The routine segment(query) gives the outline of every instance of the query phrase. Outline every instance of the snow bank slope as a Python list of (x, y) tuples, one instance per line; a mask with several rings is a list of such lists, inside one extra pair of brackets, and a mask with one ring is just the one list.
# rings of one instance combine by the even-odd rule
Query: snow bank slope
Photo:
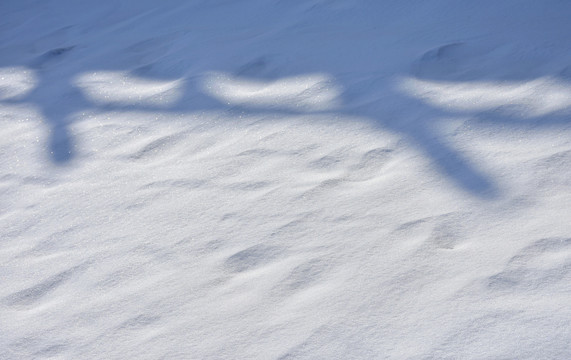
[(571, 318), (571, 46), (568, 41), (570, 5), (560, 1), (487, 1), (472, 5), (456, 1), (98, 1), (94, 3), (63, 1), (3, 1), (0, 5), (0, 167), (0, 279), (0, 359), (128, 359), (271, 359), (570, 358)]

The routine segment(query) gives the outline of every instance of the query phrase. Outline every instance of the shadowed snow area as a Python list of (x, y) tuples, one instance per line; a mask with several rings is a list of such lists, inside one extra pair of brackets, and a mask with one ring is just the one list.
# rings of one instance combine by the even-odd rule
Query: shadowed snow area
[(367, 1), (363, 0), (127, 1), (5, 0), (0, 2), (0, 271), (0, 359), (571, 359), (571, 42), (571, 3), (564, 1)]

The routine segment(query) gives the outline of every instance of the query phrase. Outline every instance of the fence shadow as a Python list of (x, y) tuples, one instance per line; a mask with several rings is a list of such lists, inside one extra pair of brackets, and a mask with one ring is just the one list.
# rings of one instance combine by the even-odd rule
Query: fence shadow
[[(568, 34), (571, 26), (564, 14), (571, 14), (571, 5), (553, 1), (548, 5), (511, 6), (476, 10), (456, 5), (447, 12), (435, 5), (408, 6), (413, 13), (406, 15), (385, 5), (356, 2), (352, 8), (338, 3), (313, 7), (298, 3), (269, 2), (262, 6), (254, 2), (212, 6), (173, 1), (168, 8), (142, 2), (120, 6), (105, 1), (91, 15), (88, 9), (68, 9), (65, 4), (51, 3), (51, 12), (63, 11), (68, 17), (43, 20), (38, 24), (28, 23), (3, 31), (0, 61), (0, 67), (27, 69), (35, 74), (36, 82), (32, 90), (20, 95), (4, 98), (1, 102), (33, 105), (39, 110), (49, 132), (48, 157), (56, 165), (67, 165), (75, 158), (74, 144), (81, 140), (71, 136), (70, 126), (76, 114), (88, 109), (153, 111), (180, 113), (212, 110), (275, 114), (339, 114), (368, 119), (381, 131), (388, 131), (399, 135), (431, 160), (443, 175), (466, 192), (482, 198), (493, 198), (500, 194), (494, 179), (459, 150), (450, 145), (436, 125), (453, 117), (469, 118), (477, 126), (524, 128), (554, 127), (569, 131), (569, 103), (557, 94), (568, 94), (571, 75), (571, 58), (566, 54), (570, 47), (557, 34)], [(3, 5), (10, 23), (41, 15), (35, 10), (8, 3)], [(511, 17), (503, 23), (501, 17), (485, 18), (497, 10)], [(533, 98), (550, 90), (548, 102)], [(458, 23), (467, 18), (473, 28), (463, 29)], [(417, 33), (421, 30), (432, 32), (427, 41)], [(531, 24), (536, 32), (533, 38), (525, 38)], [(531, 7), (550, 14), (544, 20)], [(413, 29), (409, 22), (420, 18), (422, 23)], [(451, 41), (450, 31), (456, 31), (458, 40)], [(489, 34), (490, 26), (501, 34)], [(18, 33), (25, 34), (21, 39), (13, 38)]]

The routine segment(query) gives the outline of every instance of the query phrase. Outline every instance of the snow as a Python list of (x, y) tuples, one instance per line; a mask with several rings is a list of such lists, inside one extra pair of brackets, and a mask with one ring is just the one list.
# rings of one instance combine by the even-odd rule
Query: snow
[(569, 40), (571, 4), (557, 0), (492, 2), (424, 1), (247, 0), (243, 1), (5, 1), (0, 2), (0, 239), (0, 359), (496, 359), (571, 359), (571, 44)]

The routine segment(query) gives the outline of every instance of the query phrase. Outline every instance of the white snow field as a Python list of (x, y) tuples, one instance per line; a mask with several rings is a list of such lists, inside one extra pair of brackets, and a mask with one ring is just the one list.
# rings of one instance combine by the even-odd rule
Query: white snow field
[(145, 1), (1, 0), (0, 15), (0, 359), (571, 359), (571, 2), (554, 0), (472, 1), (450, 0), (199, 0)]

